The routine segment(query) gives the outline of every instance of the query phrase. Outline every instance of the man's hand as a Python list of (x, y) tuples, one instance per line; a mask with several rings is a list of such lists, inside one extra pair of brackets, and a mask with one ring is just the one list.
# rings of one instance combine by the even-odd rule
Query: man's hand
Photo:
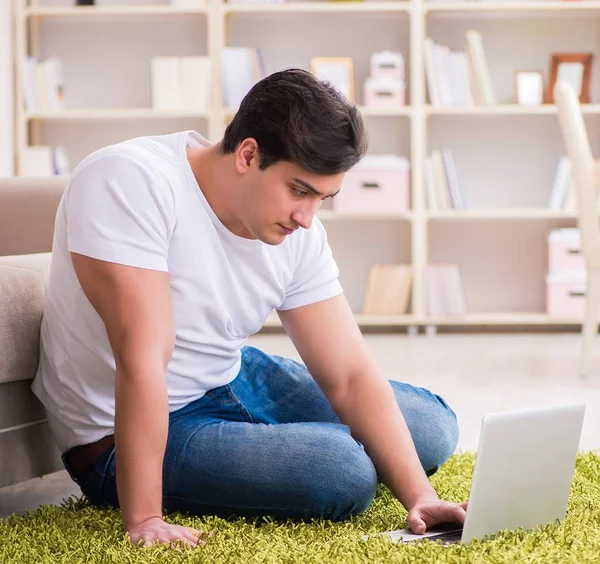
[(162, 519), (158, 517), (152, 517), (131, 528), (128, 532), (131, 543), (135, 545), (150, 546), (155, 543), (176, 545), (177, 544), (194, 547), (206, 544), (205, 541), (198, 539), (204, 533), (196, 529), (167, 523)]
[(453, 523), (464, 524), (467, 507), (467, 502), (461, 503), (456, 503), (440, 500), (436, 498), (425, 498), (425, 499), (417, 501), (409, 511), (407, 521), (409, 528), (416, 534), (423, 534), (429, 528), (441, 523)]

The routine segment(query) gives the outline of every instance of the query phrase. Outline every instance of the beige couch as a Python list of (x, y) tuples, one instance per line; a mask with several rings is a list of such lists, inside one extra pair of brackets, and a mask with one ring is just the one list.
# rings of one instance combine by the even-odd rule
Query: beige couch
[(49, 432), (42, 406), (29, 388), (36, 371), (39, 355), (39, 335), (43, 304), (44, 282), (49, 266), (55, 215), (65, 182), (59, 179), (53, 183), (14, 179), (0, 179), (0, 488), (49, 473), (63, 468), (58, 450)]

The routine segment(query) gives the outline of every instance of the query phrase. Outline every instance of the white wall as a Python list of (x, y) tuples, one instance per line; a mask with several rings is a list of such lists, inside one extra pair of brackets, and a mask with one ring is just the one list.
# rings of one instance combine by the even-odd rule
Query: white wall
[(0, 89), (0, 176), (12, 176), (14, 172), (14, 163), (13, 140), (14, 130), (13, 107), (12, 40), (12, 15), (11, 10), (12, 2), (4, 0), (0, 4), (0, 85), (3, 85)]

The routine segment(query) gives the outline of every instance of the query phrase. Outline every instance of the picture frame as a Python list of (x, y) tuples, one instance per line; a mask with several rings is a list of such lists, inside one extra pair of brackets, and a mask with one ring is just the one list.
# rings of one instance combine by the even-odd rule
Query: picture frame
[(353, 60), (348, 57), (312, 57), (310, 63), (310, 70), (317, 78), (328, 82), (337, 88), (351, 102), (355, 101)]
[(515, 79), (517, 98), (517, 104), (527, 106), (535, 106), (543, 104), (544, 100), (544, 90), (543, 77), (541, 72), (534, 70), (522, 70), (516, 72)]
[(557, 82), (563, 80), (571, 84), (578, 94), (580, 103), (590, 103), (590, 80), (593, 57), (593, 53), (555, 53), (551, 55), (549, 76), (545, 96), (545, 103), (554, 103), (554, 89)]

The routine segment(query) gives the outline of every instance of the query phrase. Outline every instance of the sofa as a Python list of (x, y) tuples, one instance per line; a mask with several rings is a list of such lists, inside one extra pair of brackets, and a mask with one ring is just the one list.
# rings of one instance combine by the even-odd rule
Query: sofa
[(38, 366), (40, 323), (42, 318), (45, 280), (49, 267), (55, 216), (58, 204), (66, 183), (66, 179), (38, 179), (0, 178), (0, 488), (63, 469), (58, 449), (49, 431), (42, 405), (29, 388)]

